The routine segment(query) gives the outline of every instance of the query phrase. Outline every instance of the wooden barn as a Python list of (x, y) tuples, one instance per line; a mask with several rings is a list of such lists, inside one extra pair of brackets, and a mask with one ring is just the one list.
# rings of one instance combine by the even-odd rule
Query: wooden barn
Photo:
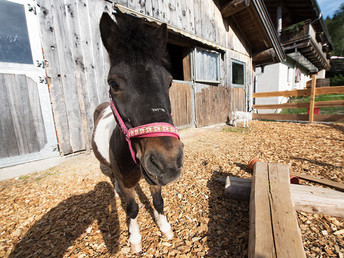
[(0, 112), (0, 168), (37, 159), (68, 154), (90, 149), (90, 140), (93, 127), (93, 111), (97, 105), (108, 100), (108, 87), (106, 80), (109, 66), (107, 54), (101, 42), (98, 25), (100, 17), (104, 11), (111, 13), (117, 9), (128, 15), (133, 15), (154, 27), (167, 22), (169, 35), (168, 44), (168, 51), (170, 55), (174, 80), (170, 93), (175, 125), (181, 128), (194, 126), (199, 127), (226, 121), (231, 111), (238, 110), (248, 111), (252, 105), (253, 75), (255, 67), (282, 61), (285, 57), (276, 32), (264, 4), (263, 0), (196, 0), (188, 1), (166, 0), (120, 0), (116, 1), (94, 0), (0, 0)]

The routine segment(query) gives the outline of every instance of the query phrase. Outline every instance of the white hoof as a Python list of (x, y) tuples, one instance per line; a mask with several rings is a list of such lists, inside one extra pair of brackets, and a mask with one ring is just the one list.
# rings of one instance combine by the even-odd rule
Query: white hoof
[(130, 249), (132, 253), (137, 253), (141, 252), (142, 248), (142, 243), (138, 243), (136, 244), (130, 243)]
[(166, 232), (163, 232), (164, 237), (168, 240), (169, 240), (173, 239), (174, 235), (173, 231), (171, 230), (170, 230)]

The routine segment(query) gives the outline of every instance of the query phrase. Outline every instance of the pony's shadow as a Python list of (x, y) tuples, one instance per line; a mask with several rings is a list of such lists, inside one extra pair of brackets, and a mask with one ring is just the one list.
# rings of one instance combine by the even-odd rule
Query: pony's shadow
[(207, 237), (207, 245), (209, 246), (209, 250), (205, 257), (247, 257), (249, 228), (249, 203), (245, 200), (234, 200), (226, 198), (224, 192), (224, 183), (217, 180), (219, 178), (226, 178), (226, 176), (233, 176), (232, 174), (214, 171), (211, 178), (207, 183), (207, 186), (210, 191), (209, 202), (209, 217)]
[(84, 233), (89, 234), (85, 231), (96, 219), (100, 230), (108, 251), (111, 255), (117, 253), (119, 249), (118, 239), (120, 231), (119, 223), (113, 187), (107, 182), (100, 182), (95, 186), (94, 190), (84, 194), (74, 195), (63, 201), (47, 213), (37, 222), (30, 228), (21, 241), (16, 244), (9, 257), (62, 257), (70, 246), (74, 243), (76, 239)]

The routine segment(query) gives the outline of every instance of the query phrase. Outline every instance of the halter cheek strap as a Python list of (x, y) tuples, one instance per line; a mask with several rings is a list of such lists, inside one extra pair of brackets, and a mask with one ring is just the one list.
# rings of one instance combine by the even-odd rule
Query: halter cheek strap
[(133, 149), (131, 143), (131, 139), (134, 138), (157, 137), (167, 136), (176, 138), (180, 141), (180, 137), (178, 133), (178, 129), (172, 125), (168, 123), (160, 122), (147, 124), (132, 128), (128, 129), (126, 126), (114, 104), (112, 100), (110, 102), (110, 106), (113, 112), (116, 121), (124, 135), (128, 144), (131, 155), (134, 162), (139, 165), (137, 160)]

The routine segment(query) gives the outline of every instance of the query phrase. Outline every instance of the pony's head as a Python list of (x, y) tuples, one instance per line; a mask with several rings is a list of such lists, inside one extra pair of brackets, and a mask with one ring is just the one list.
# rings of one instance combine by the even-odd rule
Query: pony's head
[[(119, 13), (115, 15), (116, 23), (107, 13), (103, 13), (100, 22), (101, 37), (110, 59), (110, 68), (108, 76), (108, 83), (110, 87), (110, 95), (127, 128), (131, 128), (152, 123), (161, 122), (173, 124), (171, 116), (171, 107), (169, 97), (169, 91), (172, 81), (172, 77), (167, 69), (168, 63), (166, 57), (167, 28), (166, 23), (155, 29), (142, 23), (136, 18)], [(148, 183), (153, 184), (165, 185), (179, 177), (181, 173), (183, 164), (183, 144), (177, 139), (173, 137), (136, 138), (132, 140), (133, 147), (140, 162), (142, 172)]]

